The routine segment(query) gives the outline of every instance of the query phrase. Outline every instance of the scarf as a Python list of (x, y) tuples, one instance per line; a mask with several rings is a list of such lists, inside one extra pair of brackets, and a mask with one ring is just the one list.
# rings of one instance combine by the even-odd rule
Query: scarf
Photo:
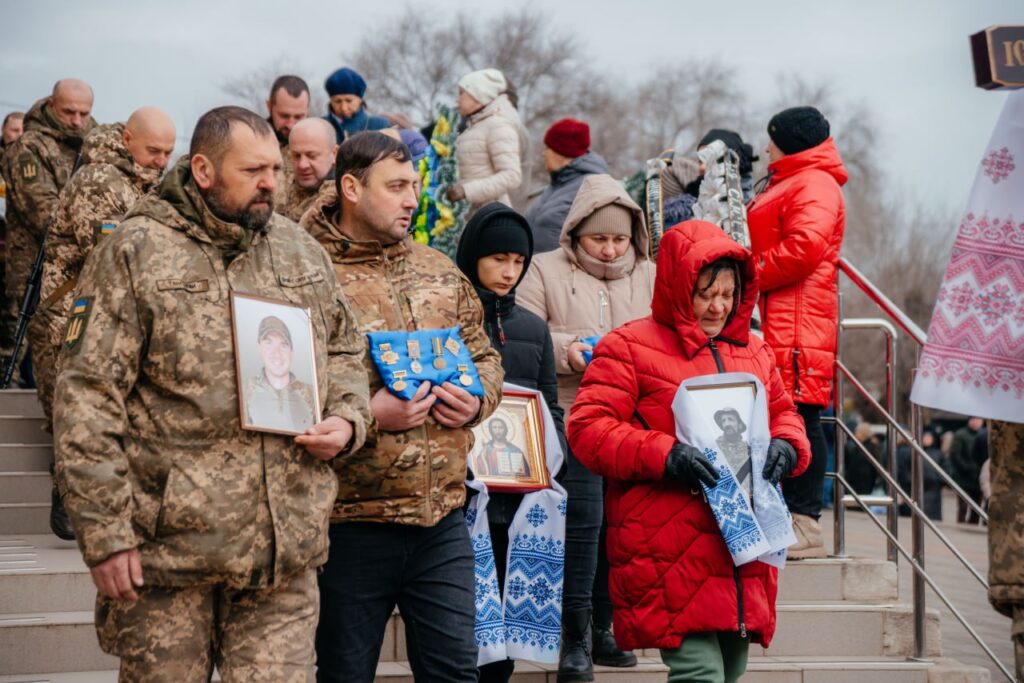
[[(765, 387), (755, 376), (748, 373), (722, 373), (691, 378), (682, 383), (672, 403), (678, 440), (702, 450), (720, 475), (714, 488), (702, 487), (735, 565), (739, 566), (757, 560), (781, 569), (785, 567), (786, 549), (796, 542), (790, 515), (778, 486), (772, 487), (762, 475), (771, 437)], [(735, 471), (719, 448), (716, 438), (721, 432), (714, 421), (710, 392), (689, 392), (688, 387), (718, 386), (751, 382), (756, 385), (756, 395), (749, 406), (722, 403), (714, 408), (730, 407), (737, 409), (747, 427), (746, 437), (749, 448), (751, 471), (751, 491), (749, 496), (740, 485)]]
[(504, 382), (503, 390), (513, 390), (537, 394), (543, 415), (546, 464), (551, 475), (551, 488), (525, 494), (509, 528), (509, 549), (504, 597), (500, 594), (486, 509), (489, 498), (485, 484), (478, 480), (468, 480), (465, 484), (478, 492), (467, 505), (466, 521), (474, 551), (476, 582), (476, 614), (475, 635), (478, 648), (478, 666), (508, 658), (557, 664), (560, 647), (561, 613), (565, 547), (566, 492), (553, 478), (561, 468), (564, 457), (549, 410), (541, 393)]
[(592, 256), (577, 244), (574, 251), (580, 266), (590, 275), (599, 280), (614, 280), (628, 277), (635, 268), (637, 257), (636, 249), (633, 245), (620, 257), (608, 262), (603, 261)]
[(1010, 92), (976, 176), (965, 215), (959, 227), (928, 330), (910, 399), (917, 404), (958, 413), (1012, 422), (1024, 422), (1024, 92)]

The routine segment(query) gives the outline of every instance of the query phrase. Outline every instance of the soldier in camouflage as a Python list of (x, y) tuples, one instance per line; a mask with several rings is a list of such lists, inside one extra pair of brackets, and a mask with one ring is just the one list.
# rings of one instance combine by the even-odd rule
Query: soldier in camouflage
[(247, 379), (244, 395), (244, 402), (248, 424), (279, 431), (303, 431), (313, 424), (315, 404), (313, 387), (297, 379), (291, 370), (293, 353), (293, 339), (287, 325), (277, 316), (267, 316), (260, 323), (257, 335), (257, 342), (263, 365), (258, 374)]
[(91, 116), (93, 93), (88, 84), (76, 79), (64, 79), (56, 83), (50, 96), (39, 100), (26, 114), (24, 124), (25, 132), (3, 157), (3, 174), (6, 180), (7, 234), (6, 306), (2, 313), (6, 327), (13, 329), (16, 323), (27, 280), (47, 229), (47, 225), (56, 208), (59, 192), (69, 180), (85, 136), (96, 123)]
[(289, 136), (293, 127), (308, 116), (310, 97), (308, 86), (302, 78), (292, 75), (279, 76), (273, 83), (266, 104), (268, 111), (268, 121), (273, 128), (279, 144), (282, 157), (282, 168), (278, 178), (278, 182), (274, 205), (283, 206), (293, 179), (293, 170), (289, 147)]
[(335, 156), (338, 148), (333, 127), (328, 122), (318, 118), (307, 118), (296, 124), (289, 137), (289, 147), (293, 172), (293, 178), (279, 213), (297, 222), (310, 209), (322, 191), (329, 191), (333, 186)]
[[(40, 291), (40, 302), (28, 329), (38, 395), (44, 409), (48, 430), (52, 425), (52, 402), (58, 355), (72, 301), (72, 293), (86, 257), (96, 242), (114, 229), (129, 207), (155, 184), (166, 165), (175, 143), (175, 127), (166, 114), (154, 108), (143, 108), (132, 114), (127, 123), (97, 126), (85, 138), (77, 171), (61, 191), (44, 247), (44, 268)], [(51, 498), (50, 526), (55, 535), (66, 540), (73, 540), (73, 531), (54, 486)]]
[(989, 504), (989, 600), (996, 610), (1012, 619), (1011, 636), (1014, 644), (1017, 681), (1024, 681), (1024, 499), (1021, 494), (1024, 489), (1024, 424), (992, 420), (989, 424), (989, 441), (991, 492)]
[[(145, 195), (91, 254), (80, 277), (62, 348), (54, 417), (57, 483), (97, 589), (96, 627), (103, 650), (121, 658), (121, 681), (209, 681), (215, 665), (223, 681), (314, 681), (314, 635), (319, 603), (315, 572), (327, 557), (327, 526), (337, 490), (336, 455), (361, 450), (370, 420), (363, 341), (322, 248), (295, 224), (271, 212), (280, 154), (267, 120), (245, 109), (224, 106), (202, 115), (193, 133), (190, 153), (163, 179), (155, 194)], [(298, 437), (242, 430), (230, 305), (234, 291), (286, 301), (309, 310), (319, 394), (323, 397), (322, 420)]]
[(337, 277), (356, 314), (360, 331), (438, 329), (461, 325), (462, 338), (473, 359), (486, 394), (482, 401), (452, 384), (431, 387), (426, 381), (410, 402), (394, 397), (385, 387), (369, 355), (363, 360), (370, 378), (371, 408), (376, 424), (373, 443), (347, 458), (343, 468), (338, 468), (339, 493), (332, 517), (330, 557), (321, 576), (321, 618), (316, 639), (320, 682), (371, 683), (388, 619), (397, 603), (405, 621), (410, 663), (417, 681), (477, 681), (476, 650), (474, 639), (474, 560), (462, 510), (468, 454), (474, 441), (470, 428), (489, 416), (500, 401), (503, 372), (499, 354), (491, 347), (482, 323), (482, 308), (471, 284), (445, 255), (415, 242), (409, 234), (411, 216), (418, 203), (419, 181), (406, 146), (376, 131), (354, 135), (340, 146), (335, 170), (337, 193), (323, 197), (303, 219), (303, 225), (322, 243), (334, 263)]
[[(6, 213), (6, 180), (4, 176), (4, 170), (5, 166), (4, 157), (13, 144), (23, 134), (24, 112), (10, 112), (4, 118), (0, 134), (0, 283), (5, 282), (6, 250), (5, 244), (6, 234), (6, 223), (4, 214)], [(10, 326), (11, 320), (2, 315), (2, 311), (6, 309), (7, 297), (0, 284), (0, 358), (10, 356), (14, 330)]]

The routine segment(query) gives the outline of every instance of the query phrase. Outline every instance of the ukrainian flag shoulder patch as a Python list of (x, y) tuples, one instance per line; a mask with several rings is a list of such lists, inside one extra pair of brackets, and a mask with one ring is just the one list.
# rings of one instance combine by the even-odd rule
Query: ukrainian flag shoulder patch
[(95, 236), (96, 240), (109, 235), (118, 227), (118, 221), (108, 219), (99, 222), (96, 227), (95, 232)]
[(69, 351), (75, 348), (84, 335), (90, 315), (93, 302), (93, 297), (78, 297), (73, 303), (64, 338), (64, 348)]

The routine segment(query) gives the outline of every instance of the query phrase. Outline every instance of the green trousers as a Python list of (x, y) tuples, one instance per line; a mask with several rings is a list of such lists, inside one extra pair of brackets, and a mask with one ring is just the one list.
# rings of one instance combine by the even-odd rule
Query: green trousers
[(661, 650), (662, 661), (669, 668), (668, 683), (735, 683), (746, 670), (750, 642), (749, 637), (741, 637), (738, 632), (707, 632), (687, 635), (679, 648), (672, 650)]

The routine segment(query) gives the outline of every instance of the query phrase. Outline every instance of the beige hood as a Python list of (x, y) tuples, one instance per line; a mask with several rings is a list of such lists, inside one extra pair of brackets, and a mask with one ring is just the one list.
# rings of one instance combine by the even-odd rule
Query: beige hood
[(560, 244), (571, 263), (579, 266), (578, 260), (574, 252), (571, 234), (585, 219), (598, 209), (611, 204), (617, 204), (627, 209), (633, 214), (632, 239), (639, 261), (648, 259), (650, 239), (642, 209), (630, 198), (621, 182), (606, 174), (593, 174), (586, 176), (571, 206), (561, 233)]

